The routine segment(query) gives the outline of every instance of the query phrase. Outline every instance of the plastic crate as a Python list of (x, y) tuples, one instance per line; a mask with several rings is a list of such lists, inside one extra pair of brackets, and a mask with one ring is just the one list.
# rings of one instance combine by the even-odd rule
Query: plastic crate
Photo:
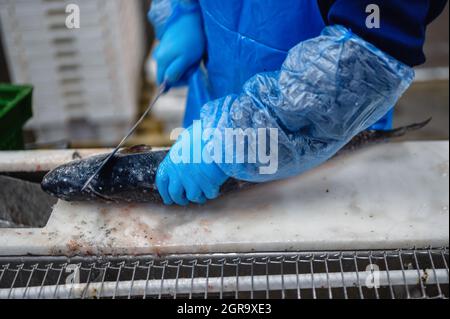
[(16, 150), (23, 149), (22, 127), (32, 115), (32, 86), (18, 86), (14, 85), (0, 84), (0, 150)]

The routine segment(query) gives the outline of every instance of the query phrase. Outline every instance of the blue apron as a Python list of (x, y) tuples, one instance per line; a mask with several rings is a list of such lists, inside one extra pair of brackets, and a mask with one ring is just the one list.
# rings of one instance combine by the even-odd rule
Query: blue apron
[[(184, 122), (185, 127), (191, 126), (192, 121), (200, 118), (200, 109), (206, 102), (231, 94), (238, 94), (241, 90), (244, 83), (257, 73), (279, 70), (290, 49), (302, 41), (319, 36), (325, 26), (318, 6), (317, 1), (303, 0), (199, 0), (204, 22), (204, 29), (207, 40), (207, 57), (205, 62), (206, 72), (200, 68), (189, 78), (189, 91)], [(375, 125), (374, 129), (387, 129), (392, 123), (392, 112)]]

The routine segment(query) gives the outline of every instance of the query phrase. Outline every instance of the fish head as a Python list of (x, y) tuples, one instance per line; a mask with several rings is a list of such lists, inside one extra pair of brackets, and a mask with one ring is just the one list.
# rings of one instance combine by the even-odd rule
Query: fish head
[(82, 189), (85, 183), (92, 174), (94, 174), (95, 170), (104, 158), (104, 156), (94, 158), (96, 161), (85, 161), (81, 160), (72, 162), (58, 167), (46, 174), (41, 183), (41, 188), (47, 193), (58, 198), (69, 201), (86, 200), (91, 192), (87, 188), (84, 192)]

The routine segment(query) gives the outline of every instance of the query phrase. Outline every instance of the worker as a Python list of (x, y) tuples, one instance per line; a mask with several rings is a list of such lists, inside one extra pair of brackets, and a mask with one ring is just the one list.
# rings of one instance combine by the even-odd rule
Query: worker
[[(184, 122), (191, 151), (199, 144), (203, 155), (200, 160), (179, 161), (175, 160), (182, 145), (186, 146), (186, 139), (178, 140), (158, 169), (156, 183), (165, 204), (186, 205), (190, 203), (202, 204), (217, 197), (221, 186), (230, 178), (253, 182), (265, 182), (297, 175), (328, 160), (356, 135), (367, 129), (385, 130), (391, 128), (393, 107), (414, 79), (413, 67), (425, 62), (423, 50), (426, 28), (445, 8), (447, 0), (235, 0), (219, 1), (197, 0), (154, 0), (148, 16), (160, 42), (153, 54), (157, 64), (157, 81), (171, 86), (190, 85)], [(276, 129), (277, 135), (264, 134), (262, 143), (267, 143), (266, 137), (275, 140), (278, 163), (277, 170), (269, 174), (261, 174), (263, 164), (260, 160), (243, 162), (235, 160), (253, 148), (247, 137), (242, 139), (244, 145), (222, 146), (223, 154), (214, 154), (217, 148), (212, 147), (225, 142), (219, 138), (220, 134), (204, 134), (207, 128), (226, 135), (226, 129), (234, 129), (242, 133), (265, 128)], [(227, 151), (234, 151), (231, 156), (233, 160), (224, 160)], [(197, 130), (193, 124), (197, 119), (201, 124)]]

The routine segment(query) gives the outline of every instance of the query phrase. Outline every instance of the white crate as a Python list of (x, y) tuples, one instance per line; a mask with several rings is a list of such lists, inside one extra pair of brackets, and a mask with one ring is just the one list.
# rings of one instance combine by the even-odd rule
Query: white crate
[[(37, 0), (0, 0), (0, 24), (8, 62), (13, 81), (17, 83), (29, 83), (34, 86), (33, 109), (34, 116), (27, 127), (38, 130), (41, 143), (58, 132), (65, 132), (68, 138), (78, 139), (68, 127), (72, 120), (83, 119), (98, 126), (104, 125), (108, 128), (97, 127), (96, 131), (101, 131), (99, 142), (103, 142), (102, 138), (109, 140), (115, 136), (114, 132), (104, 133), (114, 127), (106, 123), (112, 121), (120, 123), (119, 127), (129, 127), (135, 117), (141, 85), (141, 75), (145, 44), (143, 15), (139, 0), (62, 0), (55, 1)], [(74, 3), (80, 6), (81, 28), (70, 30), (65, 27), (66, 13), (66, 5)]]

